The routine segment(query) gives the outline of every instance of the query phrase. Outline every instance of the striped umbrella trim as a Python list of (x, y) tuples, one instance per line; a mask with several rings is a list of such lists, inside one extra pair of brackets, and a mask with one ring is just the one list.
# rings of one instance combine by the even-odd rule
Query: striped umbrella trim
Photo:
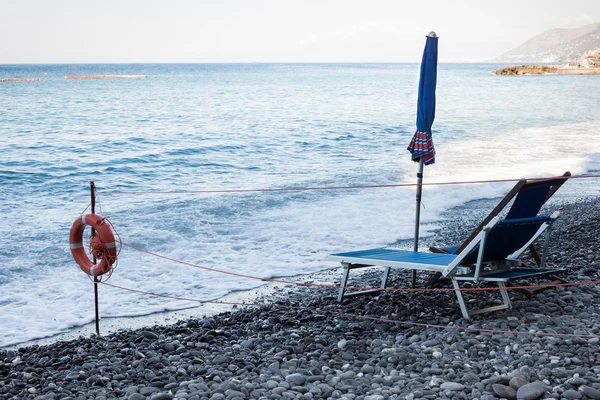
[(425, 165), (429, 165), (435, 163), (435, 150), (432, 139), (427, 133), (417, 131), (414, 135), (407, 149), (412, 155), (412, 161), (418, 162), (422, 158)]

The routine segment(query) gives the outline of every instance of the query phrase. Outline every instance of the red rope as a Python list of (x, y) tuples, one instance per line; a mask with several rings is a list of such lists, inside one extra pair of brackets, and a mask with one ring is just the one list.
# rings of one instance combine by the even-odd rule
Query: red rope
[[(307, 283), (269, 278), (264, 278), (211, 268), (178, 260), (142, 249), (122, 242), (119, 235), (119, 242), (121, 246), (126, 246), (144, 253), (177, 263), (206, 270), (245, 278), (277, 283), (298, 285), (302, 286), (338, 289), (342, 288), (354, 290), (371, 290), (376, 289), (384, 291), (427, 292), (468, 291), (479, 291), (502, 290), (501, 288), (463, 288), (459, 289), (449, 288), (445, 289), (411, 288), (381, 288), (348, 286), (344, 287), (330, 284)], [(441, 325), (404, 321), (373, 317), (358, 314), (319, 310), (312, 308), (287, 306), (276, 304), (271, 305), (275, 307), (300, 311), (307, 311), (315, 313), (323, 313), (345, 317), (369, 320), (373, 321), (431, 328), (446, 329), (479, 332), (542, 336), (594, 338), (600, 338), (596, 335), (570, 334), (516, 331)], [(401, 184), (350, 186), (318, 187), (286, 188), (256, 189), (209, 190), (189, 191), (159, 191), (153, 192), (131, 191), (115, 191), (99, 192), (105, 194), (191, 194), (257, 192), (324, 190), (406, 187), (415, 186), (418, 184)], [(264, 306), (257, 303), (212, 301), (188, 298), (158, 294), (124, 287), (104, 282), (100, 283), (116, 288), (142, 294), (178, 300), (228, 305), (253, 306)], [(600, 279), (596, 281), (541, 285), (507, 287), (506, 290), (527, 289), (539, 289), (564, 286), (593, 285), (600, 283)], [(422, 183), (423, 186), (470, 184), (513, 182), (521, 179), (500, 179), (496, 180), (465, 181)], [(572, 176), (568, 179), (589, 178), (598, 178), (600, 175), (589, 175), (585, 176)], [(549, 178), (532, 178), (527, 181), (543, 180)]]
[[(206, 190), (186, 190), (164, 191), (104, 191), (99, 193), (106, 195), (115, 195), (128, 194), (132, 195), (143, 194), (203, 194), (226, 193), (270, 192), (291, 191), (339, 190), (348, 189), (390, 188), (401, 187), (408, 187), (419, 186), (415, 183), (406, 183), (404, 184), (359, 185), (345, 186), (317, 187), (279, 188), (238, 189)], [(422, 183), (421, 186), (431, 186), (454, 185), (471, 184), (494, 183), (515, 182), (522, 179), (513, 178), (511, 179), (481, 180), (471, 181), (460, 181), (440, 182)], [(600, 175), (581, 175), (579, 176), (571, 176), (567, 178), (569, 179), (599, 178)], [(551, 179), (547, 178), (528, 178), (527, 181), (535, 181)], [(558, 175), (555, 179), (566, 178)]]
[[(458, 290), (462, 292), (473, 291), (481, 291), (504, 290), (503, 288), (462, 288), (458, 289), (452, 288), (388, 288), (370, 287), (348, 286), (342, 286), (330, 284), (314, 283), (308, 283), (270, 278), (266, 278), (217, 269), (204, 266), (183, 261), (142, 249), (126, 243), (122, 242), (122, 245), (147, 254), (173, 262), (192, 267), (209, 271), (245, 278), (277, 283), (311, 287), (317, 287), (333, 289), (341, 289), (365, 291), (368, 290), (418, 292), (445, 292)], [(526, 289), (540, 289), (564, 286), (593, 285), (600, 284), (600, 279), (593, 281), (585, 281), (566, 283), (541, 285), (505, 287), (507, 290)]]
[[(596, 338), (600, 338), (598, 335), (584, 334), (570, 334), (552, 333), (516, 331), (493, 329), (440, 325), (396, 320), (366, 316), (357, 314), (331, 311), (305, 307), (287, 306), (273, 303), (269, 306), (298, 311), (307, 311), (313, 313), (327, 314), (359, 319), (403, 325), (415, 326), (429, 328), (448, 329), (479, 332), (524, 335), (564, 337)], [(165, 295), (128, 288), (103, 282), (103, 284), (116, 288), (129, 291), (136, 293), (178, 300), (227, 305), (254, 306), (260, 307), (266, 304), (237, 302), (227, 302), (203, 300)]]
[(86, 208), (80, 213), (79, 217), (81, 217), (87, 210), (91, 205), (91, 204), (92, 203), (88, 204)]

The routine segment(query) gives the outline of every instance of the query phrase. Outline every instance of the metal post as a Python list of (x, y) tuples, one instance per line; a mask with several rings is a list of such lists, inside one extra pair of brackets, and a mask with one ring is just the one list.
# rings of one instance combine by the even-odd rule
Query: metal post
[[(98, 278), (94, 275), (94, 288), (95, 310), (95, 321), (96, 333), (99, 337), (100, 334), (99, 327), (99, 317), (98, 294)], [(96, 189), (94, 181), (90, 181), (91, 208), (92, 214), (95, 214), (95, 207)], [(92, 227), (91, 231), (92, 235), (96, 232)], [(93, 263), (96, 264), (96, 259), (97, 258), (93, 257)]]
[(96, 277), (94, 277), (94, 286), (95, 306), (95, 321), (96, 333), (99, 337), (100, 334), (99, 327), (99, 316), (98, 295), (98, 282)]
[[(423, 173), (424, 163), (422, 157), (419, 162), (418, 170), (417, 174), (416, 203), (415, 225), (414, 238), (414, 242), (413, 251), (417, 252), (418, 250), (419, 237), (420, 215), (421, 198), (422, 194)], [(413, 290), (416, 286), (416, 270), (412, 270), (411, 288), (412, 286)]]

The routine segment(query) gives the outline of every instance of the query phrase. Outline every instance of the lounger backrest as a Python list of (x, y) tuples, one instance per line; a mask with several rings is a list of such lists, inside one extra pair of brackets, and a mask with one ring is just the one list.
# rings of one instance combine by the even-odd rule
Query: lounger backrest
[(572, 174), (567, 171), (562, 176), (546, 179), (532, 181), (520, 180), (512, 189), (498, 204), (492, 211), (471, 234), (456, 251), (456, 254), (462, 251), (475, 237), (489, 221), (501, 213), (504, 208), (514, 199), (514, 201), (505, 219), (514, 219), (535, 217), (541, 208), (545, 203), (567, 180)]
[(520, 188), (510, 209), (505, 219), (515, 219), (535, 217), (541, 208), (545, 203), (567, 179), (567, 176), (562, 178), (540, 180), (538, 181), (528, 182)]
[[(536, 233), (541, 225), (551, 220), (550, 216), (538, 216), (540, 217), (505, 220), (502, 220), (491, 229), (486, 239), (482, 262), (486, 262), (501, 261), (506, 259), (509, 255), (522, 248)], [(479, 244), (465, 257), (461, 264), (472, 264), (476, 263), (479, 250)]]

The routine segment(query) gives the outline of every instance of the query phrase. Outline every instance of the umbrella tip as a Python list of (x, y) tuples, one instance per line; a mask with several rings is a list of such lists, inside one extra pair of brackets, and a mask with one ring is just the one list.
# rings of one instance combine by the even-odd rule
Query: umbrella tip
[(429, 37), (437, 37), (436, 33), (433, 31), (432, 31), (426, 36)]

